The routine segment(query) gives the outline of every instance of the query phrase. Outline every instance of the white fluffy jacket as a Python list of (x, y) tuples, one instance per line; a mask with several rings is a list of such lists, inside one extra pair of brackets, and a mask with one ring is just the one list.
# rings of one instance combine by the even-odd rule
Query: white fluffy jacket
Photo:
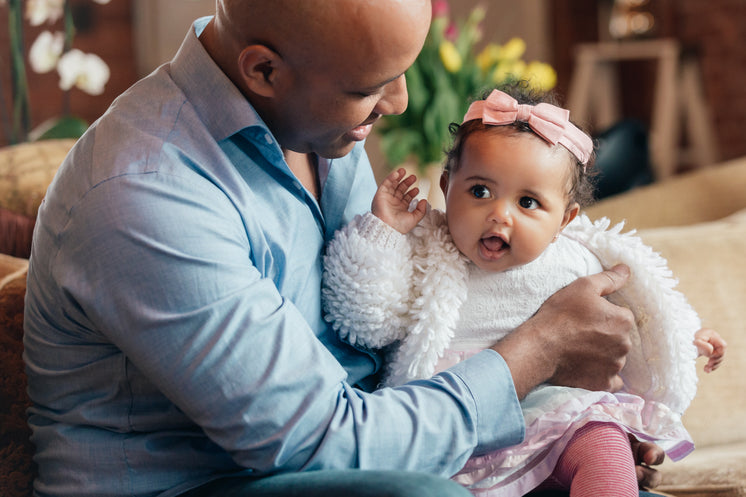
[[(370, 214), (359, 216), (335, 236), (326, 253), (323, 295), (327, 318), (342, 338), (359, 347), (378, 348), (391, 347), (392, 351), (386, 377), (386, 384), (395, 385), (412, 379), (431, 376), (439, 359), (450, 346), (467, 293), (468, 261), (453, 244), (442, 211), (430, 210), (421, 223), (405, 237)], [(609, 298), (612, 302), (629, 307), (635, 314), (638, 332), (632, 337), (633, 347), (622, 374), (626, 391), (664, 404), (677, 413), (682, 413), (694, 397), (696, 385), (694, 334), (701, 326), (698, 317), (681, 293), (674, 289), (676, 282), (662, 257), (644, 244), (633, 232), (622, 233), (622, 224), (610, 228), (606, 218), (593, 223), (582, 214), (563, 230), (563, 236), (579, 242), (593, 253), (605, 269), (622, 262), (630, 267), (632, 275), (628, 284)], [(513, 292), (520, 297), (520, 289)]]

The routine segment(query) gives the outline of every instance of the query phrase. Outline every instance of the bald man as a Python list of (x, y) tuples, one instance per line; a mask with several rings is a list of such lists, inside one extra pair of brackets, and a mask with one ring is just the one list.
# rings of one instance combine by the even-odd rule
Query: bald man
[[(340, 342), (324, 321), (320, 306), (321, 254), (334, 231), (368, 208), (376, 185), (362, 144), (379, 116), (404, 112), (407, 101), (404, 73), (419, 53), (429, 26), (431, 7), (427, 0), (217, 0), (216, 16), (196, 21), (173, 60), (127, 90), (78, 142), (60, 169), (39, 212), (29, 271), (25, 321), (25, 346), (31, 406), (29, 414), (39, 471), (34, 487), (38, 496), (298, 495), (462, 495), (466, 491), (448, 480), (470, 456), (521, 441), (524, 427), (518, 399), (542, 381), (598, 389), (615, 389), (628, 346), (632, 315), (600, 297), (619, 288), (627, 278), (623, 270), (585, 279), (556, 294), (534, 317), (502, 343), (424, 382), (373, 391), (382, 358)], [(662, 454), (656, 447), (640, 445), (641, 455), (651, 463)]]

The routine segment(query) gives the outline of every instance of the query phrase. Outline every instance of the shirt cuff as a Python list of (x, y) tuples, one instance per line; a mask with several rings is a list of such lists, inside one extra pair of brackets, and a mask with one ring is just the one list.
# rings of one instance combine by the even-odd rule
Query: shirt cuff
[(525, 435), (525, 423), (519, 400), (515, 391), (510, 370), (502, 357), (495, 350), (487, 349), (455, 365), (447, 370), (461, 378), (469, 389), (475, 402), (477, 415), (476, 422), (478, 442), (473, 455), (480, 455), (522, 442)]

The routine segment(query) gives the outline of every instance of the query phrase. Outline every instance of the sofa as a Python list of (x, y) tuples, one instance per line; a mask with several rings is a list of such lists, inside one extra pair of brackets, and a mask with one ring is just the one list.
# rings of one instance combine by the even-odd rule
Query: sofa
[[(700, 314), (705, 325), (719, 331), (729, 344), (725, 362), (715, 373), (704, 374), (699, 364), (700, 381), (697, 396), (683, 418), (698, 447), (691, 455), (679, 462), (666, 461), (660, 469), (663, 481), (657, 490), (673, 496), (746, 497), (746, 327), (740, 314), (746, 303), (746, 266), (740, 258), (746, 253), (746, 161), (744, 157), (646, 186), (603, 200), (585, 210), (591, 218), (607, 217), (614, 223), (626, 220), (626, 229), (635, 229), (645, 241), (669, 260), (669, 265), (679, 279), (679, 286)], [(25, 410), (28, 404), (22, 358), (22, 325), (27, 259), (34, 216), (48, 183), (72, 142), (67, 139), (12, 146), (0, 150), (0, 238), (0, 248), (6, 251), (0, 255), (0, 495), (7, 497), (29, 496), (34, 470), (29, 432), (25, 422)]]
[(591, 218), (608, 217), (613, 222), (626, 221), (625, 227), (636, 229), (643, 240), (666, 258), (679, 283), (677, 288), (685, 294), (702, 319), (703, 325), (717, 330), (729, 344), (725, 360), (719, 369), (709, 374), (702, 373), (704, 358), (699, 358), (698, 370), (699, 382), (697, 395), (682, 418), (695, 442), (695, 452), (677, 463), (666, 460), (661, 469), (663, 483), (656, 489), (677, 496), (700, 497), (709, 496), (746, 497), (746, 321), (740, 313), (746, 311), (746, 196), (746, 157), (744, 157), (627, 192), (601, 201), (585, 210)]

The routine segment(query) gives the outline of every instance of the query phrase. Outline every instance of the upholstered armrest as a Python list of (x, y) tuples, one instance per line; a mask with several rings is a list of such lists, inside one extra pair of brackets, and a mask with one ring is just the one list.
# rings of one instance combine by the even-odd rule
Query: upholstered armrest
[(30, 253), (31, 237), (38, 209), (48, 186), (64, 158), (75, 142), (72, 138), (23, 143), (0, 149), (0, 252), (20, 257), (28, 257)]
[(29, 441), (30, 431), (26, 423), (26, 410), (29, 404), (26, 392), (26, 379), (22, 360), (23, 308), (26, 284), (26, 276), (27, 260), (0, 254), (0, 454), (0, 494), (4, 497), (14, 497), (29, 496), (35, 468), (32, 463), (33, 447)]
[(677, 176), (612, 197), (603, 200), (585, 209), (590, 218), (609, 217), (613, 223), (626, 220), (628, 227), (639, 229), (688, 225), (721, 219), (746, 207), (746, 156), (715, 166)]

